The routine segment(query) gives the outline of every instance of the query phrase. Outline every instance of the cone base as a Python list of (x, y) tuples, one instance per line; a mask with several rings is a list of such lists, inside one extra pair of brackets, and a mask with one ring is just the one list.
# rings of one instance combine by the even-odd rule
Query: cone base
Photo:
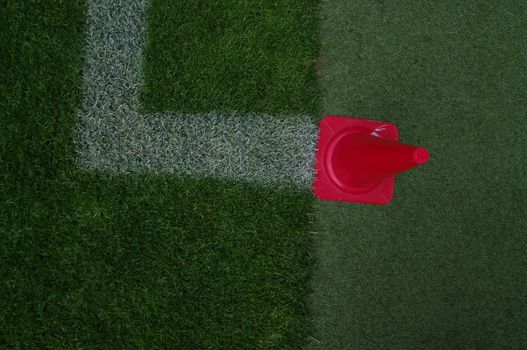
[(396, 141), (398, 140), (398, 130), (396, 126), (390, 123), (335, 116), (326, 116), (320, 121), (319, 136), (317, 145), (316, 162), (315, 168), (316, 172), (313, 190), (316, 197), (322, 200), (329, 200), (345, 202), (353, 202), (369, 204), (387, 204), (392, 200), (394, 190), (395, 176), (388, 177), (377, 184), (366, 188), (352, 188), (344, 186), (340, 184), (331, 167), (331, 163), (334, 147), (339, 138), (350, 134), (363, 133)]

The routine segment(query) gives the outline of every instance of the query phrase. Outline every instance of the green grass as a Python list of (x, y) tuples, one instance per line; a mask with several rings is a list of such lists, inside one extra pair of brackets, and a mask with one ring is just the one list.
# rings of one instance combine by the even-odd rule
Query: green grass
[(511, 1), (419, 1), (389, 1), (335, 0), (324, 5), (322, 28), (322, 68), (323, 112), (393, 121), (400, 127), (402, 141), (430, 147), (431, 159), (428, 164), (398, 177), (394, 201), (387, 207), (321, 202), (317, 204), (318, 266), (315, 276), (313, 301), (317, 330), (312, 348), (337, 349), (514, 349), (526, 348), (527, 300), (525, 295), (527, 254), (526, 151), (527, 67), (525, 63), (527, 32), (525, 25), (526, 5)]
[[(306, 316), (306, 285), (310, 263), (308, 224), (311, 202), (310, 194), (291, 190), (264, 189), (238, 183), (225, 183), (153, 175), (141, 177), (111, 177), (83, 172), (76, 167), (72, 141), (75, 124), (75, 109), (80, 107), (84, 14), (84, 2), (0, 1), (0, 113), (2, 124), (0, 131), (0, 286), (0, 348), (58, 348), (230, 348), (300, 348), (307, 337), (309, 326)], [(290, 100), (304, 98), (298, 86)], [(305, 91), (308, 101), (312, 96), (312, 85), (308, 85)]]
[(318, 110), (316, 78), (314, 67), (317, 53), (317, 45), (314, 33), (317, 21), (317, 0), (281, 0), (263, 1), (259, 0), (209, 1), (197, 0), (181, 1), (153, 0), (149, 22), (148, 45), (145, 54), (146, 83), (143, 90), (143, 100), (146, 109), (154, 111), (207, 112), (214, 111), (263, 112), (273, 114), (302, 113), (315, 114)]
[[(305, 301), (310, 261), (309, 221), (311, 200), (308, 193), (257, 188), (249, 185), (158, 176), (114, 177), (85, 173), (75, 167), (73, 140), (75, 109), (80, 106), (84, 13), (84, 1), (53, 2), (0, 0), (0, 204), (0, 348), (300, 348), (309, 333)], [(527, 233), (525, 112), (527, 88), (525, 5), (510, 1), (378, 2), (337, 0), (323, 3), (321, 82), (324, 112), (389, 120), (400, 126), (401, 140), (430, 147), (431, 163), (398, 177), (394, 202), (387, 207), (321, 202), (317, 203), (317, 265), (312, 302), (317, 330), (311, 348), (342, 349), (515, 349), (525, 347)], [(232, 13), (224, 2), (174, 4), (154, 0), (150, 25), (150, 34), (146, 65), (145, 108), (152, 110), (195, 111), (230, 109), (275, 113), (311, 113), (317, 110), (312, 70), (316, 48), (311, 27), (315, 12), (313, 1), (252, 2), (232, 2)], [(298, 35), (279, 36), (271, 22), (297, 29)], [(181, 39), (181, 30), (199, 35)]]

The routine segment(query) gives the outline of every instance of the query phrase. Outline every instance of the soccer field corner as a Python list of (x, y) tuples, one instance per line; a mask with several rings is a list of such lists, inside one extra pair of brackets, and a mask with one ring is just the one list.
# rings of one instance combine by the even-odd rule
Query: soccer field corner
[[(374, 2), (359, 0), (196, 1), (142, 0), (80, 0), (64, 2), (8, 1), (0, 5), (0, 120), (0, 347), (9, 348), (346, 349), (512, 349), (525, 347), (526, 220), (525, 133), (525, 5), (514, 1)], [(323, 115), (339, 115), (397, 124), (401, 142), (429, 147), (431, 161), (397, 177), (393, 200), (387, 207), (316, 200), (311, 192), (319, 121)]]

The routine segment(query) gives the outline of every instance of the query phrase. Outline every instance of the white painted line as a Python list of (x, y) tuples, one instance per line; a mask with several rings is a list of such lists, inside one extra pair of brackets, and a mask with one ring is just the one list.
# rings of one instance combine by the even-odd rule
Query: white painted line
[(79, 165), (84, 168), (109, 173), (123, 174), (153, 172), (254, 182), (277, 185), (288, 184), (307, 188), (312, 185), (317, 133), (317, 127), (312, 117), (306, 115), (286, 116), (274, 116), (262, 114), (243, 114), (214, 112), (199, 114), (158, 113), (150, 114), (140, 114), (140, 87), (143, 82), (142, 69), (142, 53), (145, 45), (146, 13), (148, 0), (87, 0), (87, 22), (84, 79), (84, 97), (82, 109), (78, 113), (79, 129), (75, 138)]

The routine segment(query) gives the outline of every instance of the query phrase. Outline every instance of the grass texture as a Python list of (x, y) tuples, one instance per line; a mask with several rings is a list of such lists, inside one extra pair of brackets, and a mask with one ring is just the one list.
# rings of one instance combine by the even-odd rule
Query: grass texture
[(279, 114), (315, 114), (318, 110), (315, 62), (318, 51), (314, 31), (317, 21), (317, 0), (283, 0), (263, 1), (259, 0), (207, 1), (199, 0), (179, 1), (153, 0), (148, 32), (148, 45), (145, 53), (146, 61), (146, 83), (143, 90), (144, 108), (153, 111), (209, 112), (214, 110)]
[(78, 151), (77, 158), (79, 165), (86, 169), (115, 174), (142, 174), (150, 172), (166, 173), (181, 176), (204, 177), (230, 181), (239, 180), (272, 186), (291, 185), (309, 189), (312, 182), (315, 147), (318, 130), (311, 115), (284, 115), (280, 116), (257, 113), (241, 113), (212, 111), (196, 114), (169, 112), (140, 113), (140, 89), (143, 85), (143, 51), (146, 44), (147, 0), (87, 0), (87, 20), (85, 58), (83, 85), (84, 98), (79, 115), (79, 133), (75, 139)]
[(0, 131), (0, 233), (0, 348), (150, 348), (213, 349), (299, 348), (308, 334), (305, 302), (307, 276), (310, 266), (308, 224), (311, 201), (309, 194), (291, 190), (273, 190), (232, 182), (219, 182), (154, 175), (142, 176), (108, 176), (82, 172), (75, 165), (74, 145), (75, 111), (81, 104), (81, 75), (84, 28), (84, 2), (0, 1), (0, 46), (0, 113), (2, 124)]
[(527, 300), (525, 290), (527, 279), (526, 171), (527, 87), (525, 4), (512, 1), (397, 1), (334, 0), (324, 3), (322, 13), (322, 72), (323, 112), (391, 121), (399, 125), (402, 141), (429, 147), (431, 155), (430, 163), (397, 177), (394, 202), (387, 206), (370, 206), (321, 202), (317, 203), (318, 265), (315, 275), (313, 301), (317, 331), (311, 349), (517, 349), (526, 347)]

